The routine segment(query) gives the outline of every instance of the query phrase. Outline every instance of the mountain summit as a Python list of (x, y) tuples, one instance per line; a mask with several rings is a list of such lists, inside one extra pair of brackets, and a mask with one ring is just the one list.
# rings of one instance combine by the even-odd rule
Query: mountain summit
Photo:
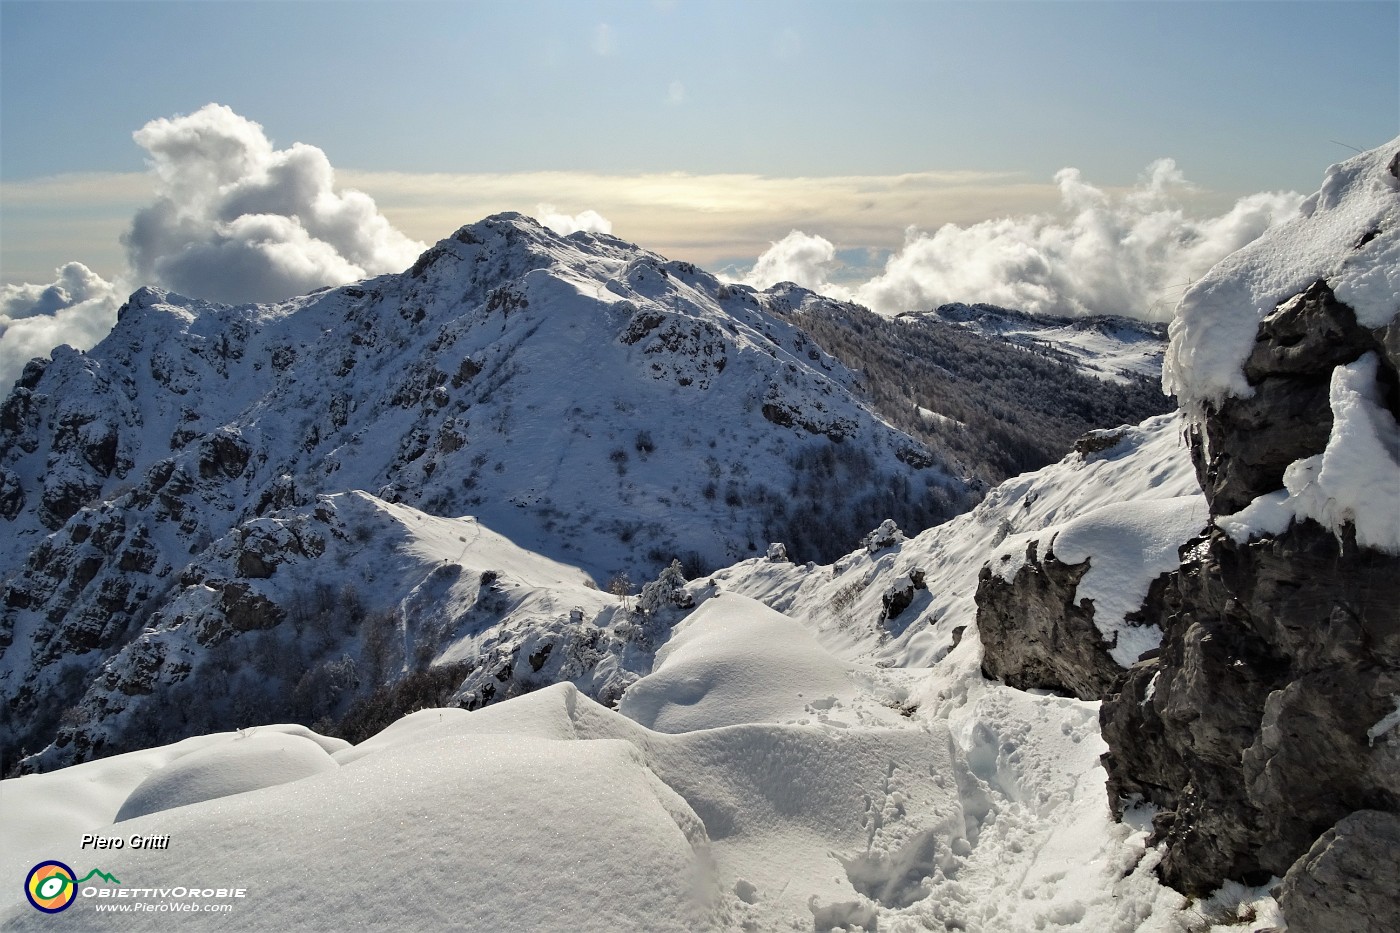
[[(817, 527), (866, 530), (886, 516), (917, 525), (950, 515), (966, 487), (910, 438), (887, 427), (852, 393), (857, 379), (794, 326), (787, 292), (757, 293), (607, 236), (555, 234), (522, 215), (502, 214), (463, 228), (424, 252), (410, 270), (272, 305), (221, 306), (147, 288), (130, 297), (111, 336), (86, 355), (60, 349), (51, 364), (33, 363), (4, 405), (2, 501), (11, 561), (78, 513), (171, 470), (219, 483), (217, 515), (198, 505), (178, 523), (216, 537), (237, 521), (324, 492), (356, 488), (439, 515), (473, 514), (524, 546), (581, 564), (598, 576), (664, 563), (686, 551), (708, 567), (742, 557), (776, 537), (812, 557), (834, 556), (849, 540), (818, 541)], [(808, 501), (815, 472), (850, 473), (841, 503)]]
[[(425, 251), (409, 270), (273, 304), (220, 305), (147, 288), (130, 296), (111, 335), (87, 354), (64, 348), (30, 364), (0, 409), (0, 568), (6, 613), (0, 627), (0, 690), (15, 716), (7, 747), (47, 742), (60, 712), (77, 704), (101, 670), (122, 689), (97, 705), (105, 711), (186, 671), (232, 632), (269, 629), (315, 602), (311, 581), (340, 580), (374, 533), (439, 518), (474, 517), (443, 537), (462, 541), (460, 558), (485, 529), (534, 554), (585, 569), (600, 583), (621, 572), (643, 579), (678, 558), (692, 575), (762, 551), (781, 540), (795, 559), (831, 559), (885, 518), (920, 529), (964, 509), (974, 496), (970, 485), (916, 440), (884, 423), (857, 395), (859, 380), (796, 326), (804, 304), (826, 300), (788, 287), (758, 293), (604, 235), (554, 233), (522, 215), (502, 214), (465, 227)], [(409, 597), (397, 584), (359, 597), (377, 612)], [(190, 641), (152, 633), (193, 631), (199, 659), (172, 660)], [(300, 590), (275, 575), (287, 563), (299, 564)], [(578, 605), (585, 576), (573, 572), (568, 605)]]

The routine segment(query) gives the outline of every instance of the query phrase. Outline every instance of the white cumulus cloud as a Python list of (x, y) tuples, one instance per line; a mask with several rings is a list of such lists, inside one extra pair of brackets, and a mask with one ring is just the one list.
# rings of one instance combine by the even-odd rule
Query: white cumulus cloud
[(588, 209), (574, 215), (569, 215), (558, 210), (553, 204), (542, 203), (537, 205), (536, 217), (541, 223), (555, 232), (564, 235), (579, 231), (584, 231), (592, 233), (611, 234), (613, 225), (608, 219), (594, 210)]
[(280, 300), (318, 288), (408, 268), (426, 245), (401, 234), (380, 212), (373, 199), (360, 191), (336, 188), (334, 171), (323, 150), (299, 143), (279, 151), (259, 125), (220, 105), (210, 104), (189, 115), (151, 121), (133, 135), (146, 152), (156, 200), (138, 210), (121, 239), (129, 267), (115, 282), (107, 282), (80, 262), (64, 264), (51, 284), (0, 284), (0, 385), (13, 381), (29, 358), (47, 354), (59, 343), (89, 349), (111, 329), (121, 297), (137, 285), (158, 285), (186, 295), (228, 303)]
[(1178, 199), (1191, 188), (1170, 158), (1154, 162), (1136, 187), (1118, 195), (1087, 183), (1076, 168), (1063, 169), (1055, 176), (1061, 199), (1059, 212), (1006, 217), (963, 226), (947, 224), (930, 234), (910, 226), (902, 248), (889, 258), (882, 273), (854, 290), (854, 298), (885, 314), (922, 309), (953, 301), (987, 302), (1037, 313), (1072, 315), (1109, 313), (1168, 320), (1184, 285), (1204, 274), (1213, 264), (1295, 213), (1303, 197), (1293, 192), (1258, 193), (1239, 199), (1227, 213), (1203, 219), (1187, 217)]
[(48, 355), (54, 347), (66, 343), (78, 349), (89, 349), (112, 328), (121, 299), (119, 289), (79, 262), (69, 262), (56, 271), (56, 280), (48, 284), (0, 284), (0, 394), (6, 392), (30, 358)]
[(133, 135), (146, 151), (157, 181), (156, 202), (138, 211), (123, 239), (134, 282), (162, 285), (180, 293), (225, 302), (280, 300), (317, 288), (406, 268), (425, 247), (394, 229), (369, 196), (356, 190), (336, 190), (333, 168), (322, 149), (299, 143), (282, 150), (275, 149), (259, 125), (221, 105), (210, 104), (187, 116), (151, 121)]
[(780, 282), (788, 281), (809, 289), (833, 292), (827, 279), (836, 263), (834, 244), (822, 237), (793, 230), (780, 240), (772, 244), (760, 257), (752, 269), (740, 280), (761, 289)]

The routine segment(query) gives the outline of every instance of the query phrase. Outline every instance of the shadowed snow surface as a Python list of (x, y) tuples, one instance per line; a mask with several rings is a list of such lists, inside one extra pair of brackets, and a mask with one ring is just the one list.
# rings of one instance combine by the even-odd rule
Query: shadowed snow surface
[[(247, 888), (231, 914), (181, 915), (181, 928), (299, 929), (778, 930), (850, 927), (872, 929), (1183, 931), (1209, 927), (1176, 893), (1157, 884), (1145, 831), (1109, 818), (1095, 703), (1020, 692), (983, 680), (975, 630), (951, 647), (954, 628), (973, 625), (976, 572), (1010, 536), (1062, 526), (1137, 498), (1173, 501), (1192, 492), (1190, 463), (1179, 446), (1177, 419), (1163, 416), (1131, 429), (1107, 452), (1067, 460), (999, 487), (975, 512), (913, 538), (867, 547), (827, 567), (754, 559), (688, 585), (697, 602), (614, 713), (563, 683), (478, 710), (423, 709), (354, 747), (288, 726), (209, 736), (3, 783), (0, 802), (11, 876), (48, 857), (114, 874), (126, 889), (196, 884)], [(150, 930), (149, 915), (97, 912), (94, 896), (56, 918), (86, 930)], [(169, 850), (80, 851), (77, 839), (86, 832), (117, 836), (170, 834)], [(882, 618), (881, 593), (913, 568), (926, 570), (927, 587), (897, 619)], [(24, 904), (17, 885), (8, 887), (5, 929), (50, 929), (56, 921)], [(559, 584), (561, 569), (520, 555), (513, 573)], [(427, 548), (436, 530), (425, 518), (418, 533)], [(1223, 896), (1232, 903), (1261, 896), (1243, 889)]]

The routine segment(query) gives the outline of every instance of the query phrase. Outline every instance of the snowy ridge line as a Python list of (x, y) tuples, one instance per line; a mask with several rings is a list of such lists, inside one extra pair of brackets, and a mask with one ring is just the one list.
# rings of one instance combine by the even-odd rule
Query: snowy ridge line
[(1091, 376), (1106, 381), (1122, 383), (1136, 379), (1160, 380), (1168, 327), (1132, 318), (1098, 315), (1079, 318), (1034, 314), (983, 304), (954, 304), (941, 305), (929, 312), (911, 312), (901, 317), (937, 319), (1033, 352), (1046, 353), (1078, 367)]
[[(833, 557), (861, 532), (890, 515), (922, 528), (965, 508), (978, 492), (916, 440), (884, 423), (853, 391), (857, 379), (790, 320), (811, 293), (756, 292), (602, 234), (559, 236), (518, 215), (500, 215), (463, 228), (424, 252), (409, 270), (269, 305), (222, 306), (148, 288), (134, 293), (111, 335), (87, 354), (65, 349), (31, 365), (5, 402), (0, 431), (0, 565), (8, 610), (0, 621), (0, 698), (15, 705), (2, 731), (8, 769), (17, 752), (46, 768), (181, 735), (172, 724), (194, 715), (205, 732), (237, 723), (234, 712), (208, 692), (176, 704), (164, 692), (221, 659), (258, 660), (268, 683), (302, 690), (336, 697), (305, 720), (338, 719), (379, 692), (445, 677), (441, 664), (475, 664), (505, 679), (472, 683), (464, 692), (486, 703), (568, 667), (570, 680), (611, 703), (634, 662), (615, 660), (594, 679), (581, 672), (586, 661), (637, 655), (594, 598), (564, 597), (553, 605), (582, 606), (594, 648), (573, 640), (526, 677), (512, 658), (528, 638), (511, 614), (553, 615), (549, 602), (518, 596), (505, 567), (459, 565), (466, 541), (441, 550), (441, 567), (414, 570), (427, 589), (399, 588), (368, 567), (356, 579), (335, 563), (373, 564), (363, 553), (387, 525), (473, 516), (478, 523), (446, 533), (469, 538), (483, 526), (527, 551), (584, 571), (553, 574), (602, 585), (621, 572), (646, 580), (679, 557), (691, 573), (732, 562), (779, 537), (804, 557)], [(392, 524), (338, 496), (367, 497), (412, 510)], [(376, 631), (388, 616), (410, 620), (396, 650)], [(275, 662), (276, 641), (296, 642), (303, 671)], [(300, 637), (310, 618), (320, 633), (314, 644)]]

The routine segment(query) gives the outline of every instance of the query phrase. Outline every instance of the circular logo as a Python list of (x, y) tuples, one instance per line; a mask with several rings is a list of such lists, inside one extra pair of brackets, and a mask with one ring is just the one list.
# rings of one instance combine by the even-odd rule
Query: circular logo
[(50, 860), (34, 866), (29, 872), (25, 882), (26, 896), (33, 907), (42, 912), (55, 913), (62, 911), (71, 905), (76, 896), (75, 872), (68, 866), (61, 862)]

